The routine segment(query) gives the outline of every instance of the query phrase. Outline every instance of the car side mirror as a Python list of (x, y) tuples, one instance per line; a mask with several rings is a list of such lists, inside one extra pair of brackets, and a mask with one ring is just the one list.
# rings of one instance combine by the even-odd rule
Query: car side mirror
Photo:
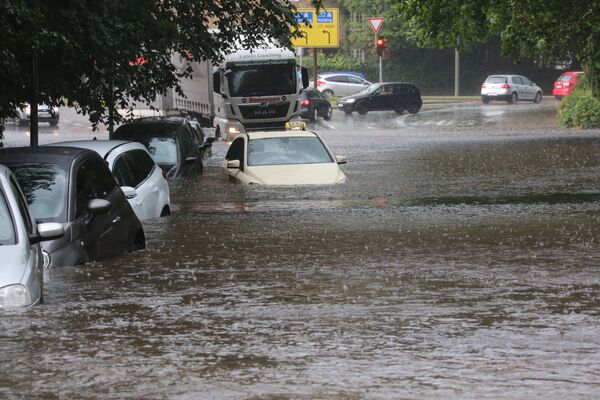
[(133, 198), (137, 197), (137, 193), (136, 189), (130, 186), (122, 186), (121, 189), (123, 192), (127, 200), (133, 199)]
[(213, 91), (221, 95), (223, 98), (227, 98), (226, 94), (222, 92), (221, 83), (221, 71), (217, 71), (213, 73)]
[(29, 236), (30, 243), (34, 244), (38, 243), (42, 241), (46, 241), (61, 238), (64, 234), (64, 228), (62, 224), (58, 223), (41, 223), (37, 225), (37, 234)]
[(239, 169), (240, 167), (240, 160), (238, 159), (234, 160), (228, 160), (226, 164), (226, 167), (229, 169)]
[(335, 158), (337, 164), (346, 164), (347, 162), (347, 160), (345, 156), (340, 155), (336, 155)]
[(93, 216), (99, 215), (105, 213), (109, 211), (112, 205), (110, 202), (104, 199), (91, 199), (87, 204), (87, 208), (90, 214)]

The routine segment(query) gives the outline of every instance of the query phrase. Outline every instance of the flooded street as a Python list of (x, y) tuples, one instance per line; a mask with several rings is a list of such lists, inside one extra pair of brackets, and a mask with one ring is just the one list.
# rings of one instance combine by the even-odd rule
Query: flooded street
[[(171, 187), (173, 216), (144, 223), (148, 249), (105, 262), (45, 271), (44, 304), (25, 310), (0, 311), (0, 398), (67, 399), (499, 399), (588, 399), (598, 397), (600, 386), (600, 132), (559, 130), (555, 125), (556, 103), (550, 100), (543, 105), (431, 105), (418, 114), (369, 113), (366, 117), (337, 115), (314, 126), (335, 154), (347, 156), (347, 184), (327, 187), (247, 187), (229, 183), (218, 167), (228, 148), (224, 142), (215, 143), (202, 178), (176, 181)], [(7, 139), (23, 138), (24, 133), (7, 131)]]

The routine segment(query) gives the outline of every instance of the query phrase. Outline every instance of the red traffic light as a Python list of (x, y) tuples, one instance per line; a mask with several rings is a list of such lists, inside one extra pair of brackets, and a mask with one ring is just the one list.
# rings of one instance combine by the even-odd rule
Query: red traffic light
[(377, 38), (375, 41), (376, 48), (378, 56), (382, 56), (385, 48), (386, 48), (386, 44), (385, 39), (381, 37), (377, 37)]

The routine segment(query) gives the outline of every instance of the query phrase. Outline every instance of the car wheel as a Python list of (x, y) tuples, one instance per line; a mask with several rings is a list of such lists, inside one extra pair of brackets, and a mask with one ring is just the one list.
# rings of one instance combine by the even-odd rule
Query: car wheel
[(49, 122), (50, 126), (57, 126), (59, 121), (57, 117), (56, 119), (54, 119)]
[(509, 100), (508, 101), (509, 104), (516, 104), (518, 100), (518, 96), (516, 92), (513, 92)]
[(329, 89), (325, 89), (322, 93), (327, 96), (334, 96), (334, 92), (333, 91)]
[(488, 104), (490, 103), (490, 99), (486, 96), (482, 96), (482, 101), (484, 104)]
[(312, 111), (309, 119), (312, 121), (317, 121), (318, 117), (318, 112), (316, 108), (314, 108), (313, 111)]
[(401, 114), (405, 111), (405, 108), (401, 106), (397, 106), (394, 110), (396, 114), (400, 115)]
[(145, 249), (146, 245), (145, 238), (144, 234), (142, 230), (139, 230), (136, 235), (134, 241), (130, 247), (130, 251), (136, 251)]
[(330, 106), (329, 106), (326, 113), (324, 117), (325, 120), (331, 120), (333, 112), (333, 108)]
[(368, 109), (365, 103), (358, 103), (355, 108), (357, 112), (361, 115), (363, 115), (367, 114), (368, 110)]
[(409, 103), (407, 106), (407, 111), (411, 114), (416, 114), (420, 110), (420, 106), (418, 103), (414, 102), (413, 103)]
[(538, 104), (541, 103), (542, 99), (542, 94), (541, 92), (537, 92), (534, 100), (534, 103)]
[(166, 217), (171, 215), (171, 212), (169, 206), (165, 206), (162, 210), (160, 214), (160, 217)]

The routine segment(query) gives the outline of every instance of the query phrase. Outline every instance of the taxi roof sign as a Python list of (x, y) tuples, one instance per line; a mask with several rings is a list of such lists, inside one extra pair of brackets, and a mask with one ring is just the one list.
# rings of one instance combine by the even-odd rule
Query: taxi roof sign
[(335, 48), (339, 47), (339, 9), (335, 8), (320, 9), (318, 13), (316, 9), (305, 9), (297, 9), (296, 19), (299, 24), (299, 30), (303, 37), (291, 39), (294, 47), (321, 48)]

